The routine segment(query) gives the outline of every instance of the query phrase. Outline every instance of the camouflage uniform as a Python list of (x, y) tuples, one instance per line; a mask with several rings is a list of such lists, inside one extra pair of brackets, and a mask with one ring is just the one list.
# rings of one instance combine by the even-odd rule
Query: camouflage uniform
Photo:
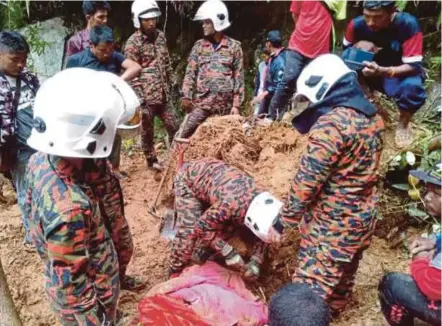
[(339, 311), (344, 307), (351, 293), (357, 268), (363, 252), (370, 243), (375, 224), (377, 198), (375, 185), (378, 180), (377, 170), (379, 165), (382, 146), (381, 134), (384, 128), (382, 120), (378, 115), (370, 118), (352, 109), (338, 107), (319, 118), (309, 134), (309, 142), (306, 154), (302, 158), (300, 166), (292, 184), (287, 201), (281, 212), (280, 221), (287, 227), (299, 227), (301, 242), (298, 254), (299, 265), (293, 276), (293, 282), (304, 282), (310, 284), (316, 292), (328, 301), (332, 310)]
[(111, 167), (103, 160), (88, 160), (81, 174), (62, 158), (38, 153), (31, 157), (29, 165), (29, 174), (27, 200), (25, 209), (30, 221), (31, 238), (44, 264), (45, 288), (53, 309), (58, 313), (63, 325), (101, 325), (104, 318), (114, 322), (120, 286), (120, 277), (124, 275), (126, 267), (131, 258), (133, 247), (129, 228), (123, 212), (123, 199), (118, 180), (111, 173)]
[(154, 135), (154, 117), (157, 116), (162, 120), (169, 135), (169, 140), (172, 140), (177, 130), (177, 124), (173, 112), (169, 112), (167, 108), (167, 103), (172, 86), (176, 85), (176, 81), (171, 64), (165, 36), (160, 30), (154, 42), (150, 41), (147, 36), (142, 33), (140, 29), (133, 33), (126, 43), (124, 52), (127, 58), (139, 63), (142, 68), (140, 75), (131, 82), (133, 87), (137, 92), (143, 103), (142, 108), (142, 147), (148, 161), (155, 160), (156, 156), (153, 145)]
[(241, 47), (241, 43), (227, 36), (223, 36), (223, 38), (215, 50), (213, 44), (209, 41), (205, 39), (198, 40), (193, 47), (189, 57), (189, 61), (184, 78), (182, 90), (183, 97), (193, 101), (194, 108), (190, 114), (187, 124), (183, 130), (182, 137), (187, 138), (191, 136), (198, 126), (209, 117), (216, 114), (223, 115), (229, 114), (232, 107), (240, 107), (244, 100), (244, 92), (243, 55)]
[[(177, 233), (173, 241), (170, 259), (169, 274), (180, 272), (189, 263), (195, 251), (203, 252), (210, 248), (220, 253), (226, 244), (226, 240), (229, 235), (229, 229), (244, 225), (244, 219), (248, 208), (254, 197), (261, 192), (257, 187), (252, 177), (237, 168), (231, 167), (220, 161), (209, 158), (187, 162), (180, 168), (174, 181), (175, 201), (175, 209), (177, 216)], [(265, 243), (256, 238), (253, 259), (262, 264), (266, 247)]]

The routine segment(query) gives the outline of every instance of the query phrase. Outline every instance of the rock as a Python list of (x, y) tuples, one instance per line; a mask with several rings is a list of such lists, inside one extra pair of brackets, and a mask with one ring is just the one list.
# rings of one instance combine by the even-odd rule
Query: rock
[[(62, 69), (65, 44), (66, 39), (69, 34), (68, 28), (64, 26), (63, 18), (57, 17), (52, 19), (51, 19), (28, 26), (20, 30), (20, 31), (26, 38), (31, 48), (31, 52), (28, 60), (28, 64), (32, 70), (36, 73), (40, 80), (42, 82)], [(39, 53), (41, 46), (45, 42), (47, 43), (43, 53)]]

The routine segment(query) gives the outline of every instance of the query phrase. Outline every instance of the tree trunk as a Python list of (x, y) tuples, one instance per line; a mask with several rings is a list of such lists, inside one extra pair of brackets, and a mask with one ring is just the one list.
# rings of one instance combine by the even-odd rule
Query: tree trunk
[(4, 272), (2, 266), (0, 259), (0, 325), (17, 326), (23, 326), (20, 320), (16, 310), (9, 290)]

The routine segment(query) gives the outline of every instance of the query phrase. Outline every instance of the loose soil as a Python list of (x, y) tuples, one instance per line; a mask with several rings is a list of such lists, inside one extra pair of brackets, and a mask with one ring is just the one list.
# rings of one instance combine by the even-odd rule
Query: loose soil
[[(306, 138), (286, 127), (278, 126), (269, 129), (257, 128), (247, 137), (242, 130), (243, 120), (236, 118), (215, 118), (210, 120), (197, 131), (185, 155), (186, 159), (208, 156), (215, 157), (242, 168), (255, 177), (257, 183), (282, 198), (288, 190), (306, 143)], [(158, 236), (159, 221), (148, 214), (148, 204), (152, 204), (159, 183), (158, 176), (146, 169), (144, 158), (141, 153), (136, 152), (130, 157), (123, 157), (123, 169), (129, 173), (130, 177), (122, 181), (126, 215), (129, 221), (135, 245), (135, 252), (128, 270), (128, 274), (141, 276), (150, 284), (146, 290), (138, 294), (123, 291), (120, 300), (119, 308), (128, 316), (127, 321), (135, 315), (138, 303), (152, 286), (166, 280), (167, 263), (170, 244)], [(25, 326), (39, 326), (60, 325), (51, 311), (43, 289), (42, 265), (36, 253), (26, 252), (21, 244), (24, 236), (19, 209), (16, 205), (0, 208), (0, 256), (15, 303)], [(347, 309), (338, 320), (333, 321), (333, 325), (384, 325), (377, 298), (377, 284), (384, 273), (388, 271), (407, 271), (408, 259), (406, 253), (400, 249), (390, 249), (386, 240), (374, 238), (371, 246), (365, 253), (358, 271), (354, 295)], [(290, 241), (278, 250), (272, 249), (268, 266), (259, 282), (250, 285), (251, 289), (267, 302), (277, 288), (282, 284), (289, 281), (295, 263), (296, 243), (297, 235), (293, 234)], [(160, 209), (171, 202), (171, 185), (172, 175), (168, 176)], [(236, 246), (240, 247), (245, 244), (237, 242)]]

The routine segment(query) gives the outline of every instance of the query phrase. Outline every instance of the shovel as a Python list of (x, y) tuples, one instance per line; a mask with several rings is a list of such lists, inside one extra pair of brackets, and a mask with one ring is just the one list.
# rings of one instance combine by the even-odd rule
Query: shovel
[[(157, 212), (157, 205), (165, 180), (172, 165), (173, 161), (173, 153), (172, 151), (169, 155), (168, 162), (166, 168), (163, 173), (163, 175), (158, 188), (152, 207), (148, 207), (148, 213), (157, 218), (162, 218), (162, 216), (159, 216)], [(187, 139), (182, 139), (184, 138), (179, 137), (175, 137), (173, 141), (175, 143), (185, 143), (187, 144), (191, 142)], [(185, 117), (183, 122), (181, 131), (179, 131), (180, 136), (181, 136), (183, 130), (187, 123), (189, 115), (187, 114)]]
[(176, 232), (175, 228), (176, 220), (176, 215), (174, 210), (170, 209), (165, 209), (162, 215), (159, 230), (160, 233), (162, 238), (173, 241), (172, 240), (174, 239)]

